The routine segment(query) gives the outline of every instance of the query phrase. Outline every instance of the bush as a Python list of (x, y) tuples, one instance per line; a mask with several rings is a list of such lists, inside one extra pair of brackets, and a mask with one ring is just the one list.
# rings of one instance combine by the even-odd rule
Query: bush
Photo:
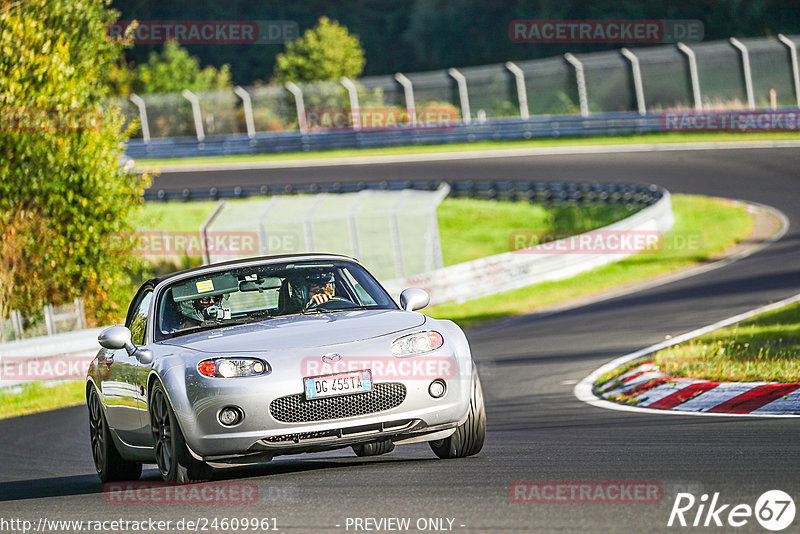
[(123, 44), (106, 39), (105, 25), (116, 18), (102, 0), (91, 0), (77, 3), (66, 0), (27, 0), (0, 9), (0, 108), (3, 115), (0, 130), (0, 209), (1, 219), (0, 240), (16, 251), (15, 256), (0, 263), (0, 280), (12, 282), (0, 311), (5, 314), (11, 308), (27, 311), (38, 309), (46, 303), (60, 304), (83, 296), (91, 320), (103, 322), (123, 316), (133, 271), (139, 266), (130, 250), (128, 215), (138, 204), (147, 179), (124, 171), (118, 162), (129, 131), (123, 131), (124, 119), (119, 109), (103, 107), (108, 96), (111, 67), (119, 58)]

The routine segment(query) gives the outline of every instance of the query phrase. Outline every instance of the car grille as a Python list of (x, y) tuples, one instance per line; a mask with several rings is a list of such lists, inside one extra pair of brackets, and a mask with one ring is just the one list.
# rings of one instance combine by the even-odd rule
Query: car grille
[(279, 398), (272, 401), (269, 408), (272, 415), (277, 421), (291, 423), (339, 419), (369, 414), (388, 410), (399, 406), (404, 400), (406, 396), (406, 389), (404, 385), (399, 383), (382, 383), (375, 385), (373, 391), (343, 396), (306, 400), (303, 394), (298, 394)]

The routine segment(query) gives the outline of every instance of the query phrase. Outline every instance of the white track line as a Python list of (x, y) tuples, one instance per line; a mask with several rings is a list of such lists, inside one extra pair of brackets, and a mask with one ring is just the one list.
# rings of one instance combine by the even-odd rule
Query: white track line
[(691, 412), (646, 408), (620, 404), (598, 398), (592, 391), (592, 386), (598, 377), (628, 362), (673, 345), (681, 343), (718, 329), (743, 321), (756, 315), (784, 307), (800, 301), (800, 293), (785, 299), (739, 314), (642, 349), (615, 359), (599, 368), (578, 383), (573, 390), (576, 397), (580, 400), (594, 406), (621, 411), (666, 415), (678, 415), (724, 417), (786, 417), (795, 418), (800, 416), (788, 414), (777, 414), (773, 415), (752, 413), (742, 414)]
[(215, 163), (146, 165), (138, 170), (149, 170), (157, 167), (162, 174), (188, 172), (293, 168), (364, 165), (379, 164), (459, 160), (559, 155), (653, 152), (666, 151), (688, 151), (734, 149), (793, 148), (800, 148), (800, 141), (742, 141), (720, 142), (677, 143), (626, 144), (622, 145), (594, 145), (484, 150), (385, 155), (381, 156), (355, 156), (275, 161)]

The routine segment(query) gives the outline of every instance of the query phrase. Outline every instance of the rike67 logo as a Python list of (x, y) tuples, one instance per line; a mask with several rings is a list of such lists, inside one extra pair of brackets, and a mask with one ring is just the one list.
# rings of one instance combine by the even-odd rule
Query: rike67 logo
[(696, 527), (729, 527), (738, 528), (750, 524), (753, 517), (764, 528), (771, 531), (781, 531), (793, 523), (795, 516), (795, 504), (791, 496), (780, 490), (771, 490), (762, 494), (757, 500), (754, 507), (745, 503), (735, 504), (723, 503), (720, 499), (720, 493), (716, 492), (709, 498), (709, 494), (704, 494), (698, 499), (690, 493), (678, 493), (668, 520), (667, 526)]

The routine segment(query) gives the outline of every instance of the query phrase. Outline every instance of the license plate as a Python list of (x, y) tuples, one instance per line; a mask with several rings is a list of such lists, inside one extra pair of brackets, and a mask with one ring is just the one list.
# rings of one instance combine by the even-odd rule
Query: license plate
[(372, 379), (370, 370), (360, 370), (362, 371), (347, 372), (314, 377), (304, 378), (304, 387), (306, 399), (312, 399), (358, 393), (367, 392), (372, 390)]

